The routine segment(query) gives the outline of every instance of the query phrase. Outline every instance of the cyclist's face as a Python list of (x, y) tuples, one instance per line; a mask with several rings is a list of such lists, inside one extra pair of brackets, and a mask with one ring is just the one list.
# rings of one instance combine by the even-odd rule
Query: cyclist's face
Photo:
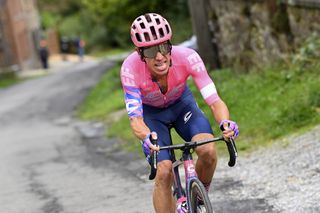
[(159, 45), (156, 45), (151, 47), (145, 48), (142, 52), (143, 55), (147, 65), (152, 73), (158, 75), (163, 75), (167, 74), (170, 66), (171, 55), (170, 54), (171, 50), (171, 46), (170, 44), (165, 42)]

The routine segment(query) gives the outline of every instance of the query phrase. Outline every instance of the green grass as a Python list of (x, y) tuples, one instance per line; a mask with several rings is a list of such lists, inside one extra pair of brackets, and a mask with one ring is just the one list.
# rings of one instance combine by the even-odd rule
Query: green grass
[[(267, 146), (275, 140), (292, 133), (305, 131), (315, 125), (320, 123), (320, 84), (319, 71), (320, 65), (316, 63), (308, 66), (297, 65), (287, 66), (276, 66), (268, 68), (262, 71), (250, 72), (246, 74), (240, 74), (230, 70), (222, 70), (211, 72), (212, 79), (213, 78), (221, 98), (225, 101), (229, 108), (231, 115), (231, 119), (238, 122), (240, 129), (240, 135), (237, 141), (238, 149), (242, 152), (248, 152), (256, 149), (262, 146)], [(105, 74), (97, 85), (91, 92), (79, 110), (79, 116), (84, 119), (102, 120), (108, 123), (108, 118), (113, 112), (125, 109), (119, 76), (120, 67), (118, 65)], [(140, 151), (140, 144), (133, 135), (130, 128), (129, 121), (125, 113), (118, 121), (109, 123), (107, 134), (110, 137), (116, 137), (120, 138), (124, 147), (130, 151)], [(219, 135), (220, 131), (214, 121), (208, 107), (203, 101), (201, 96), (191, 80), (189, 84), (194, 94), (197, 98), (199, 106), (210, 119), (214, 130)], [(175, 132), (172, 137), (176, 143), (182, 142)], [(222, 150), (226, 150), (223, 146)]]
[[(316, 66), (302, 73), (280, 67), (274, 67), (265, 70), (259, 73), (241, 74), (235, 74), (230, 70), (225, 70), (218, 72), (213, 72), (212, 76), (221, 97), (225, 101), (229, 108), (232, 120), (236, 120), (240, 128), (240, 134), (238, 146), (239, 150), (253, 150), (260, 146), (268, 145), (273, 140), (291, 133), (299, 131), (312, 126), (320, 122), (320, 116), (319, 112), (320, 102), (320, 79), (318, 76), (319, 70)], [(208, 108), (202, 101), (199, 104), (208, 116), (211, 116)], [(198, 100), (202, 100), (198, 93), (194, 87), (192, 87), (195, 95), (199, 97)], [(215, 128), (218, 132), (216, 125)]]
[(21, 81), (22, 80), (19, 80), (15, 74), (16, 73), (10, 72), (6, 73), (0, 73), (0, 88), (5, 88), (15, 84)]
[(128, 52), (128, 51), (132, 51), (134, 49), (130, 48), (132, 49), (129, 48), (124, 50), (125, 49), (118, 49), (114, 48), (112, 49), (108, 49), (97, 51), (93, 51), (90, 55), (100, 58), (112, 56)]

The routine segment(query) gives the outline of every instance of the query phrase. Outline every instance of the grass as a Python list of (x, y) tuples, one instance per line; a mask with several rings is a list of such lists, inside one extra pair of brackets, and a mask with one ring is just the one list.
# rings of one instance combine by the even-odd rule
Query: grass
[(21, 81), (22, 80), (18, 79), (16, 75), (14, 74), (16, 73), (11, 72), (8, 72), (4, 73), (0, 73), (0, 88), (5, 88), (15, 84)]
[(95, 57), (102, 58), (116, 55), (128, 52), (128, 51), (132, 51), (132, 47), (130, 50), (130, 48), (123, 50), (125, 49), (120, 49), (114, 48), (112, 49), (108, 49), (97, 51), (92, 52), (91, 55)]
[[(267, 68), (264, 72), (245, 74), (235, 74), (230, 70), (225, 70), (218, 72), (213, 72), (212, 75), (221, 97), (228, 105), (231, 115), (231, 119), (237, 121), (240, 128), (240, 134), (238, 146), (239, 150), (246, 150), (250, 151), (255, 149), (259, 146), (266, 146), (275, 139), (286, 135), (312, 126), (320, 122), (320, 116), (319, 112), (320, 102), (320, 80), (318, 77), (319, 69), (313, 69), (314, 67), (302, 73), (282, 67)], [(199, 105), (208, 114), (210, 114), (209, 110), (202, 101)], [(195, 96), (199, 95), (192, 86)]]
[[(246, 74), (241, 74), (237, 73), (232, 70), (220, 70), (209, 73), (213, 78), (221, 98), (225, 101), (229, 108), (231, 115), (231, 119), (238, 122), (240, 129), (240, 135), (237, 141), (238, 149), (242, 152), (249, 152), (263, 146), (267, 146), (275, 140), (287, 135), (291, 133), (305, 131), (315, 125), (320, 123), (320, 82), (319, 73), (320, 65), (317, 63), (304, 66), (300, 64), (287, 66), (279, 65), (267, 68), (262, 71), (251, 72)], [(126, 113), (116, 122), (108, 122), (110, 116), (114, 111), (124, 110), (125, 106), (124, 104), (119, 75), (120, 66), (118, 65), (104, 74), (101, 80), (91, 92), (79, 110), (78, 114), (82, 119), (100, 120), (108, 123), (107, 136), (120, 138), (123, 146), (129, 151), (140, 152), (140, 144), (131, 131)], [(189, 84), (197, 100), (200, 107), (211, 120), (213, 129), (219, 134), (219, 130), (212, 117), (208, 106), (203, 102), (202, 98), (191, 80)], [(175, 132), (173, 138), (175, 142), (182, 142)]]

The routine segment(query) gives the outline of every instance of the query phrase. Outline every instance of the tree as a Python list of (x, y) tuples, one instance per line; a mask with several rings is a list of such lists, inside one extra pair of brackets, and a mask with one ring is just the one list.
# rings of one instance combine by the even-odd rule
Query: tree
[[(43, 16), (47, 12), (51, 20), (55, 20), (59, 26), (58, 28), (64, 33), (69, 30), (71, 31), (80, 31), (89, 39), (88, 46), (113, 47), (128, 47), (131, 43), (129, 32), (130, 26), (133, 20), (138, 16), (145, 13), (152, 12), (160, 13), (168, 19), (173, 27), (178, 29), (175, 34), (174, 39), (181, 41), (191, 35), (192, 31), (188, 8), (187, 1), (183, 0), (152, 0), (144, 1), (122, 0), (65, 0), (38, 0), (39, 7), (41, 8)], [(190, 27), (185, 27), (186, 23)]]

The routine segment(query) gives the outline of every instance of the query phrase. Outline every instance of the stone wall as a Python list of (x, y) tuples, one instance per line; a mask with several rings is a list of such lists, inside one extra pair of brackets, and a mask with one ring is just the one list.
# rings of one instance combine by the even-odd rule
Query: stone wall
[(38, 40), (40, 28), (40, 22), (38, 13), (36, 7), (36, 0), (1, 0), (0, 3), (0, 42), (0, 70), (12, 70), (17, 71), (36, 68), (40, 67), (40, 63), (37, 49), (38, 45)]
[(319, 9), (313, 8), (306, 8), (289, 6), (288, 8), (288, 12), (290, 23), (291, 31), (294, 37), (295, 45), (297, 47), (299, 47), (303, 42), (309, 36), (313, 33), (320, 34), (320, 7)]
[(316, 9), (312, 7), (306, 7), (289, 4), (288, 2), (278, 3), (281, 1), (273, 0), (210, 0), (208, 10), (209, 23), (213, 27), (212, 32), (214, 35), (216, 43), (218, 47), (218, 52), (221, 63), (225, 68), (230, 66), (247, 70), (253, 67), (262, 67), (271, 64), (279, 59), (285, 59), (289, 54), (298, 49), (306, 38), (314, 32), (320, 34), (320, 9)]

